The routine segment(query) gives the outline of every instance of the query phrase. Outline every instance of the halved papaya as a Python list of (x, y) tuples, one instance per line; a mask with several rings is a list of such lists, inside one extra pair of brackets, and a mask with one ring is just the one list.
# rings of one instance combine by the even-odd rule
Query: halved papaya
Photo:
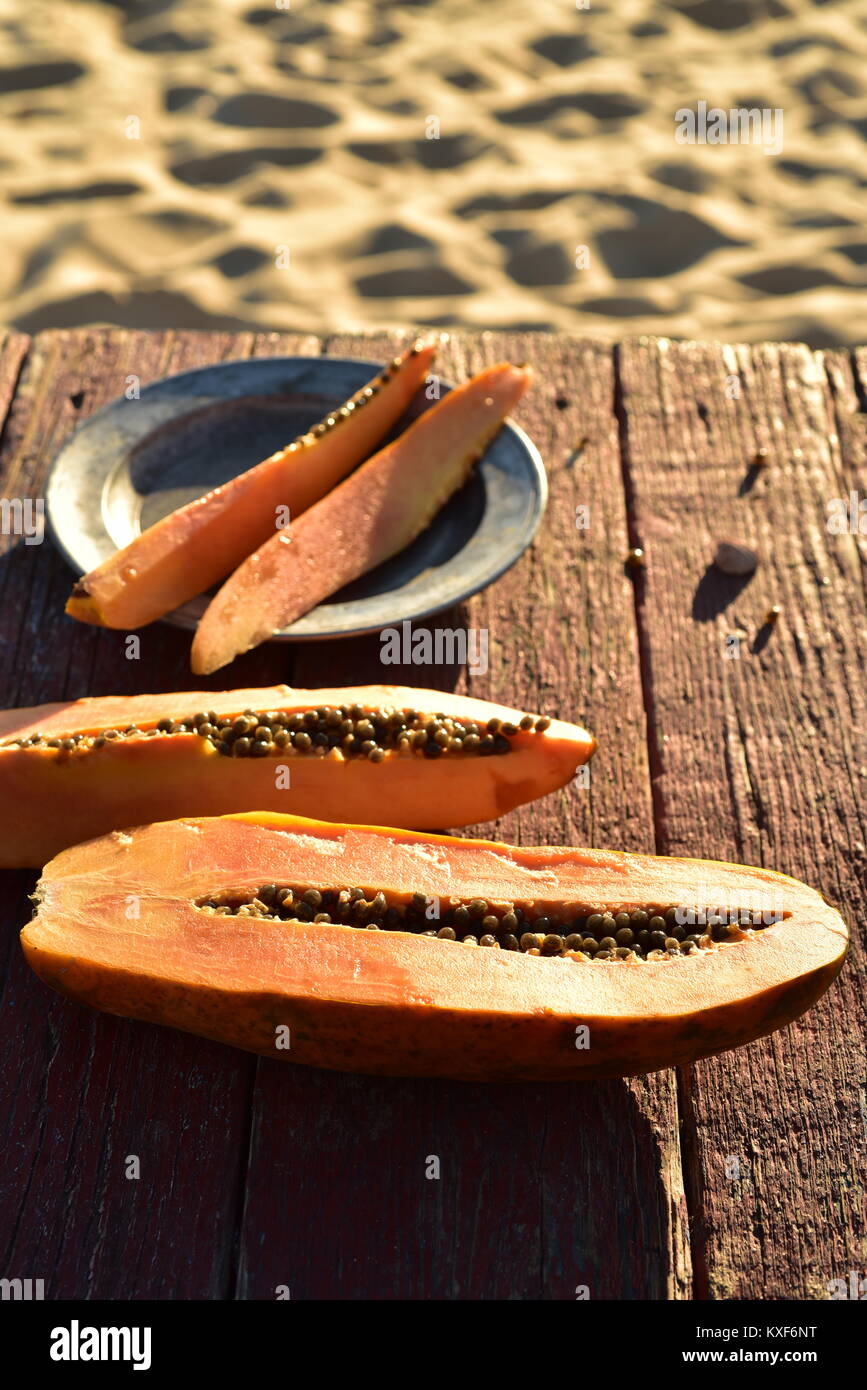
[(133, 824), (188, 815), (212, 815), (248, 809), (289, 810), (333, 820), (381, 820), (416, 828), (455, 827), (495, 818), (518, 805), (563, 786), (595, 750), (595, 739), (581, 727), (472, 698), (408, 687), (378, 686), (299, 690), (283, 687), (88, 699), (0, 712), (0, 868), (40, 865), (67, 845)]
[(81, 622), (131, 630), (156, 620), (225, 577), (278, 528), (278, 510), (285, 508), (292, 519), (318, 500), (365, 458), (399, 418), (428, 373), (437, 349), (436, 342), (419, 340), (344, 404), (288, 446), (214, 490), (167, 515), (77, 582), (65, 612)]
[(262, 812), (222, 818), (182, 820), (120, 832), (65, 851), (47, 866), (36, 891), (37, 913), (20, 937), (28, 961), (41, 980), (67, 996), (110, 1013), (173, 1026), (265, 1055), (338, 1070), (479, 1080), (563, 1080), (630, 1075), (693, 1061), (750, 1041), (790, 1022), (814, 1003), (840, 970), (848, 937), (843, 919), (813, 888), (762, 868), (575, 848), (524, 848), (388, 829), (331, 824)]
[(302, 616), (320, 601), (405, 548), (429, 524), (434, 515), (462, 483), (530, 383), (529, 370), (502, 364), (488, 368), (452, 391), (412, 423), (407, 430), (289, 526), (273, 534), (235, 570), (210, 603), (198, 627), (192, 646), (192, 668), (198, 675), (213, 672)]

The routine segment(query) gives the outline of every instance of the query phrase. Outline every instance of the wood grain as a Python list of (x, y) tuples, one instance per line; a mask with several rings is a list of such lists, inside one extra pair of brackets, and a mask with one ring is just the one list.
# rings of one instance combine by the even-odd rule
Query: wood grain
[[(639, 609), (659, 851), (760, 863), (808, 879), (846, 910), (856, 935), (852, 956), (838, 984), (805, 1019), (768, 1039), (688, 1070), (682, 1078), (681, 1101), (698, 1295), (719, 1298), (827, 1298), (827, 1282), (863, 1264), (861, 1077), (863, 1073), (863, 945), (860, 906), (864, 895), (866, 754), (862, 671), (867, 657), (867, 619), (857, 551), (850, 537), (828, 535), (827, 499), (842, 495), (847, 472), (822, 359), (799, 345), (760, 345), (750, 348), (646, 341), (625, 344), (619, 352), (621, 424), (633, 529), (649, 558)], [(757, 547), (763, 559), (751, 582), (731, 581), (709, 566), (717, 541), (728, 535)], [(769, 448), (769, 466), (752, 470), (750, 460), (759, 445)], [(774, 628), (763, 623), (769, 606), (780, 604), (783, 616)], [(738, 656), (727, 656), (726, 639), (741, 632)]]
[[(282, 1283), (298, 1298), (569, 1299), (585, 1284), (592, 1298), (671, 1298), (688, 1293), (690, 1274), (673, 1075), (576, 1087), (484, 1087), (442, 1082), (409, 1082), (290, 1071), (279, 1063), (261, 1062), (258, 1071), (240, 1265), (240, 1297), (269, 1298)], [(623, 565), (627, 544), (609, 351), (549, 337), (459, 336), (442, 349), (436, 370), (457, 381), (495, 359), (532, 360), (539, 377), (516, 416), (537, 442), (548, 465), (551, 495), (545, 522), (531, 551), (496, 585), (427, 625), (487, 628), (491, 664), (485, 676), (451, 668), (382, 666), (376, 637), (338, 644), (310, 644), (298, 651), (297, 678), (303, 685), (397, 680), (478, 695), (605, 728), (605, 762), (585, 790), (574, 785), (477, 831), (527, 843), (607, 842), (652, 849), (653, 839), (632, 590)], [(396, 350), (394, 340), (342, 338), (328, 341), (328, 351), (385, 358)], [(589, 506), (589, 529), (576, 528), (576, 506)], [(426, 1178), (427, 1157), (440, 1159), (441, 1177)]]
[[(243, 1054), (182, 1034), (94, 1014), (50, 994), (26, 969), (16, 933), (26, 919), (33, 875), (4, 874), (1, 1038), (8, 1063), (0, 1076), (0, 1118), (5, 1159), (0, 1184), (2, 1267), (9, 1277), (45, 1278), (49, 1298), (221, 1298), (231, 1289), (235, 1235), (245, 1167), (254, 1061)], [(130, 372), (147, 382), (173, 371), (248, 353), (310, 351), (310, 340), (285, 337), (255, 341), (252, 335), (150, 334), (111, 330), (40, 334), (29, 352), (3, 435), (0, 469), (2, 495), (41, 495), (49, 462), (76, 422), (121, 393)], [(161, 624), (145, 630), (139, 662), (125, 660), (122, 634), (84, 627), (62, 615), (72, 576), (51, 545), (10, 544), (0, 563), (0, 684), (4, 705), (35, 703), (71, 695), (187, 688), (189, 635)], [(276, 675), (272, 651), (257, 664), (267, 681)], [(126, 1177), (130, 1155), (140, 1159), (140, 1178)], [(0, 384), (8, 379), (0, 360)]]

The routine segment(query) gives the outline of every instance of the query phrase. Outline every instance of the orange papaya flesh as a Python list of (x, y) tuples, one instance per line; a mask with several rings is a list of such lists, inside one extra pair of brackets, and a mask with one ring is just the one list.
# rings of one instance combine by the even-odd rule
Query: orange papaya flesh
[(353, 474), (286, 528), (274, 534), (236, 569), (211, 601), (197, 629), (192, 646), (192, 669), (199, 674), (212, 672), (289, 625), (328, 596), (402, 550), (421, 533), (441, 507), (461, 485), (532, 379), (528, 370), (503, 364), (488, 368), (441, 399)]
[[(371, 686), (308, 690), (277, 686), (258, 689), (97, 698), (0, 713), (0, 867), (38, 866), (70, 844), (133, 824), (192, 815), (216, 815), (245, 809), (288, 810), (336, 821), (382, 819), (385, 811), (395, 824), (418, 828), (465, 825), (491, 819), (564, 785), (593, 753), (596, 740), (581, 727), (468, 697), (401, 686)], [(428, 727), (447, 744), (429, 747)], [(491, 719), (500, 725), (496, 736), (487, 730)]]
[(342, 406), (283, 449), (214, 490), (167, 515), (76, 583), (65, 612), (81, 622), (130, 630), (156, 620), (219, 581), (276, 531), (280, 507), (293, 518), (315, 503), (370, 453), (403, 413), (432, 366), (437, 344), (419, 340)]
[[(682, 1064), (746, 1043), (790, 1022), (812, 1005), (839, 972), (848, 942), (844, 921), (813, 888), (763, 868), (576, 848), (527, 848), (377, 827), (340, 825), (262, 812), (157, 824), (110, 835), (65, 851), (47, 866), (36, 891), (37, 912), (20, 937), (29, 964), (45, 983), (71, 998), (110, 1013), (165, 1024), (278, 1059), (338, 1070), (479, 1080), (570, 1080), (630, 1075)], [(657, 958), (593, 959), (573, 950), (550, 956), (431, 937), (417, 929), (368, 930), (344, 923), (220, 913), (219, 906), (292, 881), (299, 890), (353, 888), (405, 907), (423, 901), (443, 914), (453, 904), (480, 901), (489, 912), (522, 905), (527, 916), (572, 917), (579, 910), (635, 911), (668, 903), (771, 912), (766, 926), (737, 928), (733, 938), (684, 955), (668, 951)]]

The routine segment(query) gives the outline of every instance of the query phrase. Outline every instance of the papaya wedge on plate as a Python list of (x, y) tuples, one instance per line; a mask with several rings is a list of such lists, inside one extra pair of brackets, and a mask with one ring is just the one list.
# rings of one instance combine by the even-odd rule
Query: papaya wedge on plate
[(410, 687), (376, 686), (307, 690), (278, 686), (258, 689), (93, 698), (0, 713), (0, 867), (39, 865), (71, 843), (146, 821), (256, 809), (287, 811), (326, 819), (381, 820), (418, 828), (456, 827), (495, 818), (518, 805), (564, 786), (595, 750), (595, 739), (581, 727), (472, 698)]
[(165, 516), (77, 582), (65, 609), (68, 615), (82, 622), (127, 630), (137, 628), (156, 620), (225, 577), (279, 528), (286, 516), (294, 518), (317, 501), (366, 458), (399, 419), (429, 371), (437, 350), (437, 342), (419, 340), (335, 411), (283, 449), (212, 491)]
[(276, 532), (239, 565), (208, 605), (192, 644), (192, 670), (199, 675), (213, 672), (299, 618), (331, 594), (401, 551), (420, 534), (451, 495), (460, 487), (532, 380), (529, 369), (502, 364), (486, 369), (439, 400), (404, 431), (290, 525)]
[(848, 941), (844, 921), (813, 888), (763, 868), (565, 847), (528, 848), (257, 812), (228, 817), (178, 820), (111, 834), (65, 851), (46, 866), (36, 892), (37, 914), (20, 935), (26, 958), (41, 980), (64, 995), (105, 1012), (172, 1026), (277, 1059), (338, 1070), (479, 1080), (564, 1080), (631, 1075), (693, 1061), (751, 1041), (791, 1022), (816, 1001), (840, 970)]

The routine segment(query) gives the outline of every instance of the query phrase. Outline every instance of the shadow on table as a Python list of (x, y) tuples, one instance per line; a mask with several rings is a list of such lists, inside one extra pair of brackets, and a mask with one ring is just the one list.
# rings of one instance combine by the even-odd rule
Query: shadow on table
[(752, 573), (740, 576), (726, 575), (713, 564), (707, 566), (694, 592), (692, 606), (692, 616), (696, 621), (703, 622), (711, 621), (722, 613), (737, 598), (753, 577)]
[(574, 1300), (585, 1285), (591, 1298), (665, 1299), (671, 1200), (660, 1182), (659, 1144), (627, 1081), (501, 1085), (361, 1077), (286, 1066), (269, 1061), (260, 1063), (238, 1289), (239, 1298), (272, 1299), (277, 1284), (290, 1283), (293, 1297), (335, 1299)]

